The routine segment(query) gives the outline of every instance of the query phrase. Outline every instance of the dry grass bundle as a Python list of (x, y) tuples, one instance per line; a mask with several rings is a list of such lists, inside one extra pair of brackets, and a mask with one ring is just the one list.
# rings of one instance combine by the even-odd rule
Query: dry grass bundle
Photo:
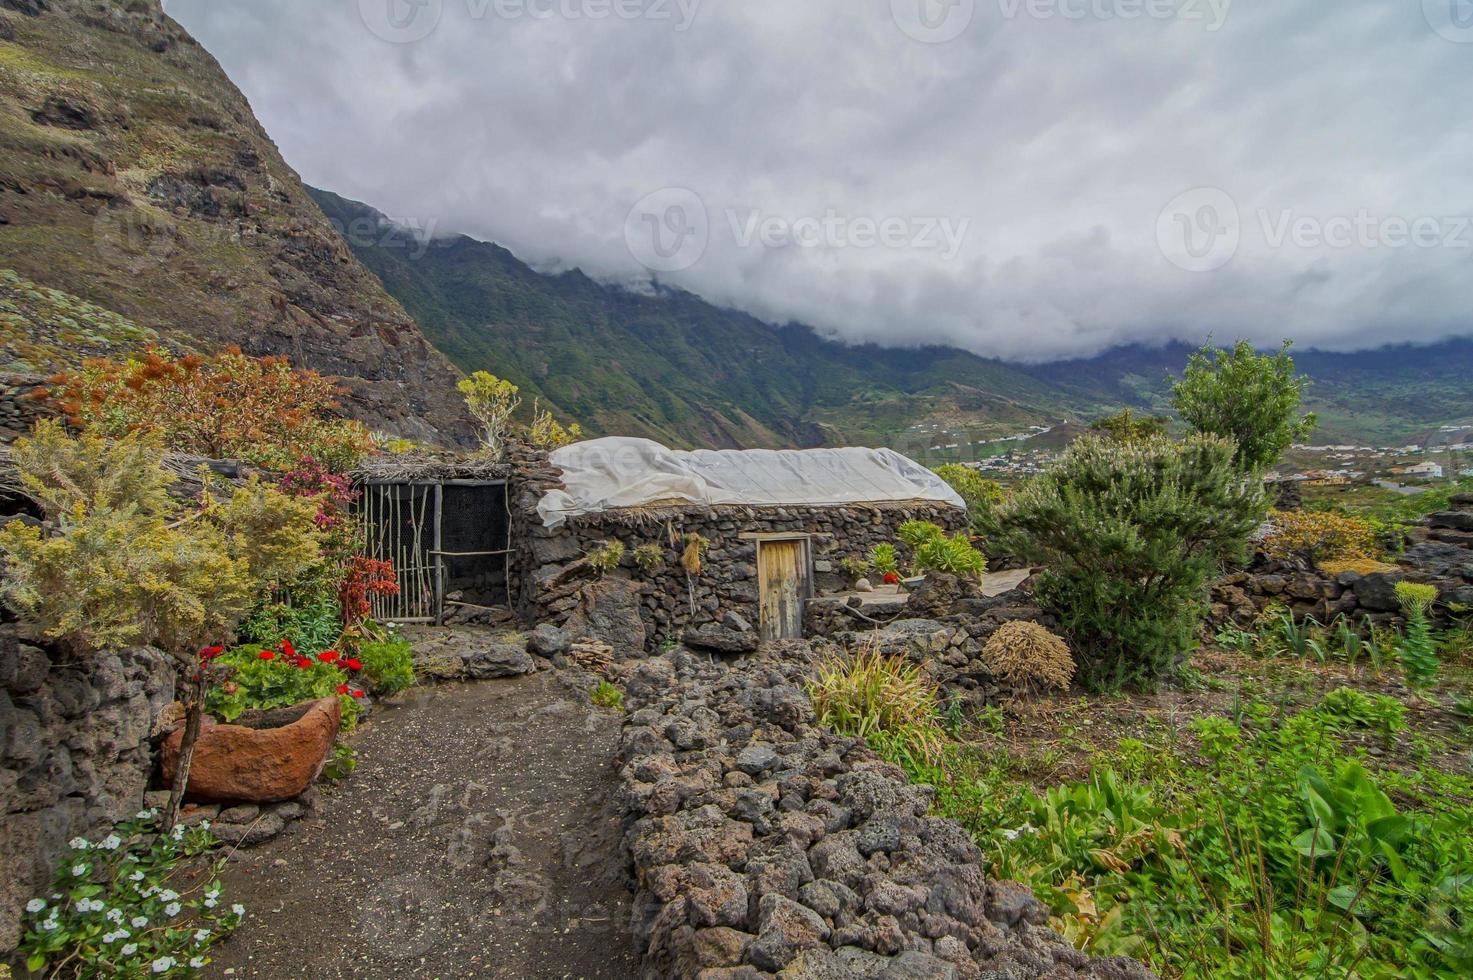
[(1035, 622), (1014, 621), (1006, 623), (989, 639), (982, 652), (982, 657), (994, 674), (1023, 689), (1044, 688), (1067, 689), (1074, 675), (1076, 666), (1066, 642)]

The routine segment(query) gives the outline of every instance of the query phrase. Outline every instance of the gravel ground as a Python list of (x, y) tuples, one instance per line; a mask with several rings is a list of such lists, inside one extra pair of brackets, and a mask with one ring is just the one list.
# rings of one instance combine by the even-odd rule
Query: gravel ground
[(226, 876), (226, 898), (247, 904), (249, 917), (236, 935), (217, 948), (211, 976), (272, 978), (396, 977), (616, 978), (636, 976), (637, 962), (628, 930), (631, 898), (617, 853), (620, 825), (612, 757), (619, 737), (620, 717), (589, 705), (585, 685), (552, 671), (509, 680), (414, 689), (395, 704), (381, 706), (354, 744), (360, 754), (357, 771), (343, 785), (324, 792), (315, 814), (275, 841), (239, 855)]

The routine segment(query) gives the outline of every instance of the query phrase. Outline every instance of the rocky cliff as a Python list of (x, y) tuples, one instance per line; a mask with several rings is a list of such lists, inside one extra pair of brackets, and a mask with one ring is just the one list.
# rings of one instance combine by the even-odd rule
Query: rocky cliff
[[(210, 55), (162, 11), (159, 0), (0, 0), (0, 268), (104, 308), (182, 348), (213, 350), (234, 344), (253, 354), (286, 354), (295, 363), (343, 378), (347, 412), (378, 428), (422, 439), (457, 441), (470, 430), (453, 387), (457, 373), (423, 336), (413, 320), (355, 258), (257, 122), (246, 100)], [(12, 371), (44, 371), (76, 359), (80, 346), (37, 339), (22, 319), (2, 320), (0, 331), (24, 332), (21, 338), (0, 337), (0, 348), (25, 348), (24, 359), (0, 367)]]

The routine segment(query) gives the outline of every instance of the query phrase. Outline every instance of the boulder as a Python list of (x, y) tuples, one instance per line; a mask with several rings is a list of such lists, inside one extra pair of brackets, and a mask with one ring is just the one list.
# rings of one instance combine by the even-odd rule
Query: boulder
[(685, 644), (692, 648), (727, 654), (745, 654), (755, 652), (760, 644), (760, 637), (754, 632), (739, 632), (722, 626), (708, 625), (699, 629), (687, 630), (683, 637)]
[[(253, 803), (287, 801), (303, 793), (318, 776), (334, 743), (341, 721), (341, 703), (336, 696), (282, 710), (269, 719), (276, 727), (255, 728), (237, 724), (216, 724), (207, 718), (195, 748), (186, 795), (190, 800), (226, 803)], [(165, 784), (172, 784), (183, 736), (182, 726), (165, 739), (162, 749), (162, 767)]]
[(469, 679), (478, 680), (498, 679), (524, 675), (535, 670), (535, 663), (524, 648), (505, 643), (494, 643), (486, 647), (468, 652), (464, 664), (464, 676)]
[(957, 576), (944, 573), (930, 573), (908, 596), (904, 614), (911, 619), (938, 619), (955, 614), (959, 606), (967, 599), (974, 597), (977, 593), (977, 589)]
[(532, 653), (549, 659), (568, 652), (571, 645), (571, 639), (565, 630), (550, 624), (541, 624), (529, 633), (527, 639), (527, 650)]
[(624, 579), (606, 578), (586, 585), (580, 590), (577, 603), (564, 627), (569, 637), (574, 640), (593, 639), (610, 644), (620, 658), (637, 657), (645, 652), (648, 636), (641, 612), (642, 606), (640, 588), (636, 583)]
[(1445, 528), (1463, 531), (1473, 531), (1473, 511), (1458, 510), (1431, 514), (1428, 518), (1429, 525), (1436, 528)]
[(1406, 577), (1401, 573), (1377, 572), (1363, 577), (1356, 581), (1352, 587), (1360, 606), (1365, 609), (1375, 612), (1398, 612), (1401, 606), (1395, 591), (1395, 585)]

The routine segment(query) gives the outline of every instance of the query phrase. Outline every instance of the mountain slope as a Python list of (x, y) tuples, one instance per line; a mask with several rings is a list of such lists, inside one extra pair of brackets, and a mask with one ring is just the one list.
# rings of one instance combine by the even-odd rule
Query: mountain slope
[(959, 424), (1001, 434), (1096, 408), (1093, 398), (1064, 396), (1014, 367), (949, 348), (895, 349), (852, 347), (823, 339), (803, 325), (775, 326), (674, 289), (647, 296), (596, 282), (577, 271), (554, 275), (539, 274), (502, 247), (461, 236), (422, 243), (391, 231), (386, 219), (371, 208), (324, 191), (311, 191), (321, 207), (347, 235), (355, 253), (416, 318), (428, 335), (462, 370), (486, 369), (519, 383), (528, 399), (535, 398), (598, 432), (645, 435), (674, 445), (731, 446), (800, 446), (841, 443), (902, 443), (916, 423)]
[[(234, 344), (251, 353), (287, 354), (295, 362), (342, 378), (350, 393), (344, 408), (373, 425), (422, 438), (462, 438), (470, 430), (454, 386), (456, 371), (430, 345), (404, 310), (352, 256), (255, 119), (245, 99), (210, 56), (152, 0), (3, 0), (0, 4), (0, 265), (41, 286), (60, 289), (113, 312), (181, 347), (211, 350)], [(75, 360), (79, 352), (69, 345), (38, 345), (21, 338), (0, 337), (13, 359), (6, 369), (44, 371)]]

